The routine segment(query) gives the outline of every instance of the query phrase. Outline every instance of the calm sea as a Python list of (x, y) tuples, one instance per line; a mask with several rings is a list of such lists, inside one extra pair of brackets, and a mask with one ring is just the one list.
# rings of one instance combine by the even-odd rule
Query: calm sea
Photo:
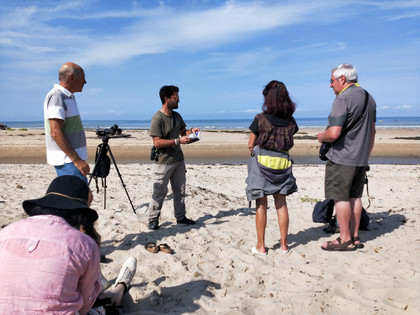
[[(187, 126), (199, 127), (201, 129), (218, 129), (222, 130), (231, 129), (247, 129), (252, 121), (252, 119), (229, 119), (207, 120), (185, 120)], [(108, 128), (116, 124), (122, 129), (133, 129), (148, 130), (150, 127), (150, 120), (84, 120), (83, 123), (86, 129)], [(377, 128), (420, 128), (420, 117), (381, 117), (377, 119)], [(413, 165), (420, 164), (420, 158), (385, 157), (370, 157), (370, 164), (404, 164)], [(327, 124), (327, 118), (295, 118), (298, 124), (300, 129), (309, 128), (324, 128)], [(44, 128), (43, 121), (6, 121), (0, 123), (5, 124), (10, 128), (31, 128), (40, 129)], [(318, 157), (303, 156), (301, 157), (293, 157), (296, 164), (322, 164)], [(232, 164), (240, 163), (238, 164), (247, 163), (247, 160), (233, 160), (228, 162)], [(207, 162), (200, 159), (200, 161), (188, 161), (191, 163), (200, 163)], [(224, 161), (206, 161), (209, 163), (221, 163)]]
[[(248, 129), (248, 128), (254, 118), (249, 119), (226, 119), (204, 120), (191, 120), (185, 119), (187, 126), (191, 126), (198, 127), (202, 129)], [(83, 120), (84, 127), (89, 129), (104, 128), (108, 128), (116, 124), (122, 129), (150, 129), (150, 120), (116, 120)], [(377, 128), (420, 128), (420, 117), (379, 117), (377, 120)], [(296, 118), (297, 123), (300, 128), (324, 128), (327, 124), (327, 118)], [(5, 121), (0, 123), (7, 125), (10, 128), (43, 128), (44, 124), (43, 121)]]

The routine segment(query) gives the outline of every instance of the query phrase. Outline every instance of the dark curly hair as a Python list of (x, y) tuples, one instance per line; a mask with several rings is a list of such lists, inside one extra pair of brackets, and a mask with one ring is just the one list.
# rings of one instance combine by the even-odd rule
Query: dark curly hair
[(162, 86), (160, 90), (159, 94), (162, 104), (166, 103), (165, 102), (165, 97), (168, 98), (170, 98), (175, 92), (179, 92), (179, 88), (178, 87), (173, 85), (168, 85), (170, 86)]

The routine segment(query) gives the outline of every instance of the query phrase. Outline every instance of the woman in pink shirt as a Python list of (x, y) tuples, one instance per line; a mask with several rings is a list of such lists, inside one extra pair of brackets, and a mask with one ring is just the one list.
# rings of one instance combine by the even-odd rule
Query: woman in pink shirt
[(91, 308), (102, 289), (100, 274), (99, 236), (94, 229), (94, 223), (98, 217), (96, 211), (88, 208), (88, 186), (80, 178), (73, 176), (60, 176), (53, 180), (44, 197), (38, 199), (23, 201), (23, 207), (29, 218), (11, 224), (0, 231), (0, 268), (1, 274), (0, 297), (0, 314), (37, 314), (41, 313), (56, 314), (86, 314)]

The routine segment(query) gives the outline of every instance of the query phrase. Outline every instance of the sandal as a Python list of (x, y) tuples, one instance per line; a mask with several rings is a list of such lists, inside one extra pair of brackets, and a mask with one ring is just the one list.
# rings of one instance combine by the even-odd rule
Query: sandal
[(161, 250), (160, 249), (156, 244), (157, 243), (151, 242), (150, 242), (146, 244), (145, 247), (146, 250), (152, 253), (157, 253)]
[[(364, 248), (364, 244), (360, 241), (360, 237), (354, 237), (352, 238), (353, 244), (357, 249), (360, 249)], [(359, 243), (354, 243), (357, 242)]]
[(166, 244), (162, 244), (158, 245), (159, 250), (165, 253), (172, 254), (174, 253), (174, 250), (170, 248), (170, 246)]
[(352, 251), (356, 250), (356, 247), (351, 239), (349, 241), (345, 242), (342, 241), (340, 237), (339, 237), (335, 240), (337, 240), (338, 244), (333, 244), (333, 242), (331, 241), (327, 242), (326, 246), (321, 246), (322, 249), (328, 251)]

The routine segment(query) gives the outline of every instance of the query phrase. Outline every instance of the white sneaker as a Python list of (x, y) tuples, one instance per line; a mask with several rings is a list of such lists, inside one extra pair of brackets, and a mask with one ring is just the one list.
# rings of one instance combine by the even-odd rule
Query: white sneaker
[(136, 268), (137, 262), (136, 258), (132, 257), (129, 257), (125, 262), (122, 267), (113, 287), (114, 288), (120, 283), (124, 283), (127, 289), (128, 289), (129, 286), (136, 272)]

